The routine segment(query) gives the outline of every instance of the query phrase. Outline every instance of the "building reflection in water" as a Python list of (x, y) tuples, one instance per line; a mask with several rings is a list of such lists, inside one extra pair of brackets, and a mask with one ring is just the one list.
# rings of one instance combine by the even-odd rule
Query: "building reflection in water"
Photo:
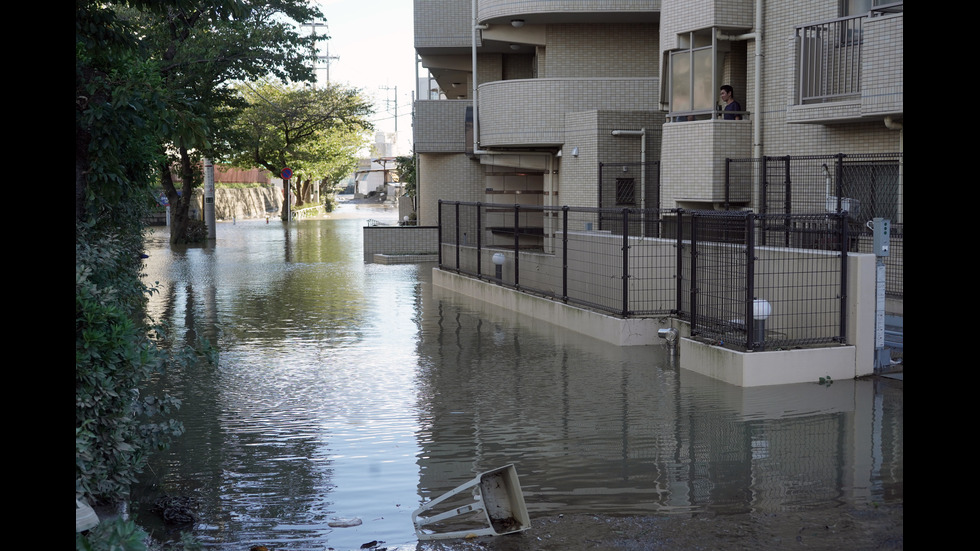
[[(754, 511), (790, 511), (828, 503), (881, 501), (902, 492), (901, 390), (885, 394), (870, 380), (739, 388), (675, 367), (664, 347), (617, 347), (436, 288), (423, 300), (424, 320), (419, 341), (419, 439), (420, 496), (431, 500), (477, 474), (512, 462), (517, 467), (529, 511), (639, 514), (691, 510), (723, 514)], [(898, 467), (897, 477), (882, 470), (883, 466)]]

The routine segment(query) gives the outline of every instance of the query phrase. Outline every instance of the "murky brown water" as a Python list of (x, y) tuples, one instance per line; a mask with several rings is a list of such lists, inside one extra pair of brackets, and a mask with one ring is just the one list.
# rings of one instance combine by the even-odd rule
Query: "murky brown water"
[[(219, 366), (170, 373), (159, 384), (185, 401), (179, 415), (188, 432), (169, 451), (154, 458), (143, 495), (190, 495), (199, 500), (193, 534), (211, 549), (242, 550), (257, 545), (290, 550), (356, 549), (374, 540), (391, 550), (417, 548), (411, 511), (482, 473), (511, 463), (516, 467), (530, 517), (562, 513), (655, 514), (694, 513), (730, 514), (802, 512), (827, 505), (901, 502), (903, 498), (902, 392), (873, 381), (846, 381), (741, 389), (677, 369), (663, 347), (615, 347), (431, 287), (431, 265), (376, 265), (362, 262), (361, 233), (365, 218), (394, 221), (394, 214), (365, 211), (365, 217), (266, 224), (265, 220), (219, 224), (213, 247), (173, 250), (161, 230), (148, 241), (147, 280), (160, 282), (160, 293), (152, 297), (151, 315), (174, 324), (180, 333), (208, 337), (220, 351)], [(177, 532), (155, 524), (147, 504), (136, 511), (158, 535)]]

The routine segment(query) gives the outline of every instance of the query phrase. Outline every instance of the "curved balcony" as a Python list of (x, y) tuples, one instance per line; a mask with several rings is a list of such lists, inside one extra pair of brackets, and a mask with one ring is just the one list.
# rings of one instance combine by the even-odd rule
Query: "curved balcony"
[(639, 111), (658, 109), (659, 78), (583, 78), (578, 79), (534, 79), (497, 81), (481, 85), (478, 90), (479, 104), (478, 120), (481, 147), (508, 147), (554, 146), (564, 143), (564, 114), (572, 112), (598, 110)]
[(467, 109), (473, 104), (468, 100), (421, 100), (415, 102), (415, 119), (413, 125), (413, 141), (416, 153), (456, 153), (466, 151), (467, 147), (466, 122)]
[(513, 0), (480, 0), (478, 7), (478, 19), (485, 23), (508, 23), (512, 19), (519, 18), (530, 24), (590, 22), (617, 21), (628, 21), (635, 22), (654, 19), (661, 11), (661, 0), (528, 0), (517, 2)]

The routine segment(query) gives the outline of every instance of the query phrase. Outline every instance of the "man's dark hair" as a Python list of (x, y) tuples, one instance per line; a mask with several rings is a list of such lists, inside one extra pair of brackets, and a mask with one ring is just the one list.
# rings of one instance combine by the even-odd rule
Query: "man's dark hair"
[(725, 84), (727, 85), (722, 85), (719, 90), (723, 90), (733, 95), (733, 87), (730, 85)]

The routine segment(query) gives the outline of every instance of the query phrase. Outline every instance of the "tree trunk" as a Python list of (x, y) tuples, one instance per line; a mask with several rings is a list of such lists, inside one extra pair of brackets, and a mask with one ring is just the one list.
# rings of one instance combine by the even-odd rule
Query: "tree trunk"
[(184, 198), (179, 195), (174, 183), (172, 176), (171, 167), (165, 163), (161, 167), (161, 183), (168, 200), (170, 207), (170, 243), (179, 243), (183, 242), (181, 238), (186, 235), (187, 224), (188, 222), (189, 203), (185, 203), (182, 207), (181, 203)]
[(312, 179), (308, 178), (302, 181), (300, 195), (301, 201), (304, 205), (308, 204), (312, 202)]
[(182, 180), (179, 194), (173, 180), (170, 165), (161, 166), (161, 183), (167, 196), (170, 206), (170, 244), (188, 243), (188, 229), (190, 222), (190, 209), (196, 172), (196, 168), (190, 155), (185, 148), (180, 148), (180, 163), (179, 168)]

